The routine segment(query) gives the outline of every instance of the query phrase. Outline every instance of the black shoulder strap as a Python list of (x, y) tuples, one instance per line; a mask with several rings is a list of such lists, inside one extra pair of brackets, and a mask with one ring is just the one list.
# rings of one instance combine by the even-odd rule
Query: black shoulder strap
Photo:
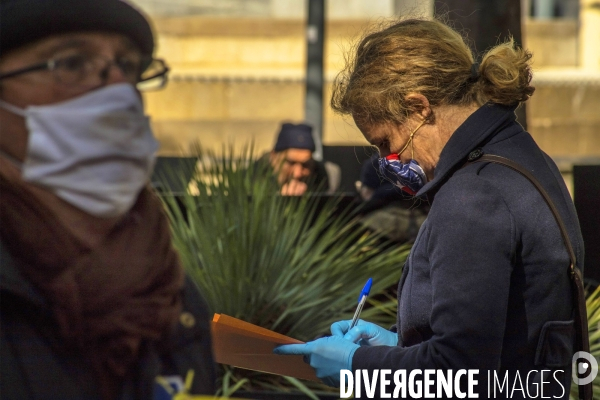
[[(584, 351), (589, 353), (589, 343), (588, 326), (586, 306), (582, 277), (580, 272), (576, 265), (576, 257), (563, 221), (557, 209), (546, 191), (535, 177), (527, 170), (517, 163), (509, 159), (495, 155), (485, 154), (480, 150), (476, 150), (470, 154), (468, 164), (479, 162), (489, 162), (504, 165), (516, 171), (528, 179), (536, 188), (540, 193), (549, 207), (560, 229), (563, 240), (571, 261), (568, 271), (572, 285), (573, 301), (575, 309), (575, 318), (577, 346), (576, 351)], [(579, 400), (592, 400), (592, 383), (589, 384), (579, 386)]]

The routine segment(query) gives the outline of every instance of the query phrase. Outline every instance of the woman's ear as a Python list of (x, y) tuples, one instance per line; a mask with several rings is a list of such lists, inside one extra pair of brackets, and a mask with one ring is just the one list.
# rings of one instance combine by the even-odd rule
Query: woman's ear
[(432, 116), (432, 112), (430, 104), (427, 98), (423, 95), (419, 93), (410, 93), (404, 98), (410, 110), (414, 113), (421, 115), (423, 119), (427, 120)]

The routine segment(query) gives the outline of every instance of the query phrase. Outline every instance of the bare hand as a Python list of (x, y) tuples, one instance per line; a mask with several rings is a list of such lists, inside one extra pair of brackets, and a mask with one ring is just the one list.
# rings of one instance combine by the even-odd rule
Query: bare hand
[(300, 196), (304, 194), (307, 190), (307, 183), (294, 179), (292, 179), (287, 183), (282, 186), (281, 191), (281, 195), (288, 196)]

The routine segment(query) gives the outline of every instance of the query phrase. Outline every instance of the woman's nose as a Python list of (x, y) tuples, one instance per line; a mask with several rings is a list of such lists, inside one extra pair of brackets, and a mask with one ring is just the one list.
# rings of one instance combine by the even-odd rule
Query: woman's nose
[(379, 152), (379, 156), (380, 158), (384, 158), (391, 154), (392, 154), (389, 149), (381, 149), (380, 147)]

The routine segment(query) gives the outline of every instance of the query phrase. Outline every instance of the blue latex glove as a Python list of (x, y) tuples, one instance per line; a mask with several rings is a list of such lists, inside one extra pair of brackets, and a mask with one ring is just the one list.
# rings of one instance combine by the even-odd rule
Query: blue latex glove
[(304, 359), (316, 372), (316, 376), (320, 379), (327, 385), (333, 387), (339, 387), (340, 377), (340, 370), (345, 369), (352, 370), (352, 358), (356, 350), (359, 346), (339, 336), (332, 336), (330, 337), (325, 337), (303, 344), (295, 344), (278, 346), (272, 352), (281, 355), (305, 355)]
[(355, 327), (350, 330), (351, 320), (344, 320), (332, 324), (331, 329), (332, 336), (341, 337), (354, 343), (360, 342), (361, 345), (379, 346), (383, 345), (390, 346), (396, 346), (398, 342), (398, 334), (385, 329), (375, 324), (361, 320), (358, 321)]

